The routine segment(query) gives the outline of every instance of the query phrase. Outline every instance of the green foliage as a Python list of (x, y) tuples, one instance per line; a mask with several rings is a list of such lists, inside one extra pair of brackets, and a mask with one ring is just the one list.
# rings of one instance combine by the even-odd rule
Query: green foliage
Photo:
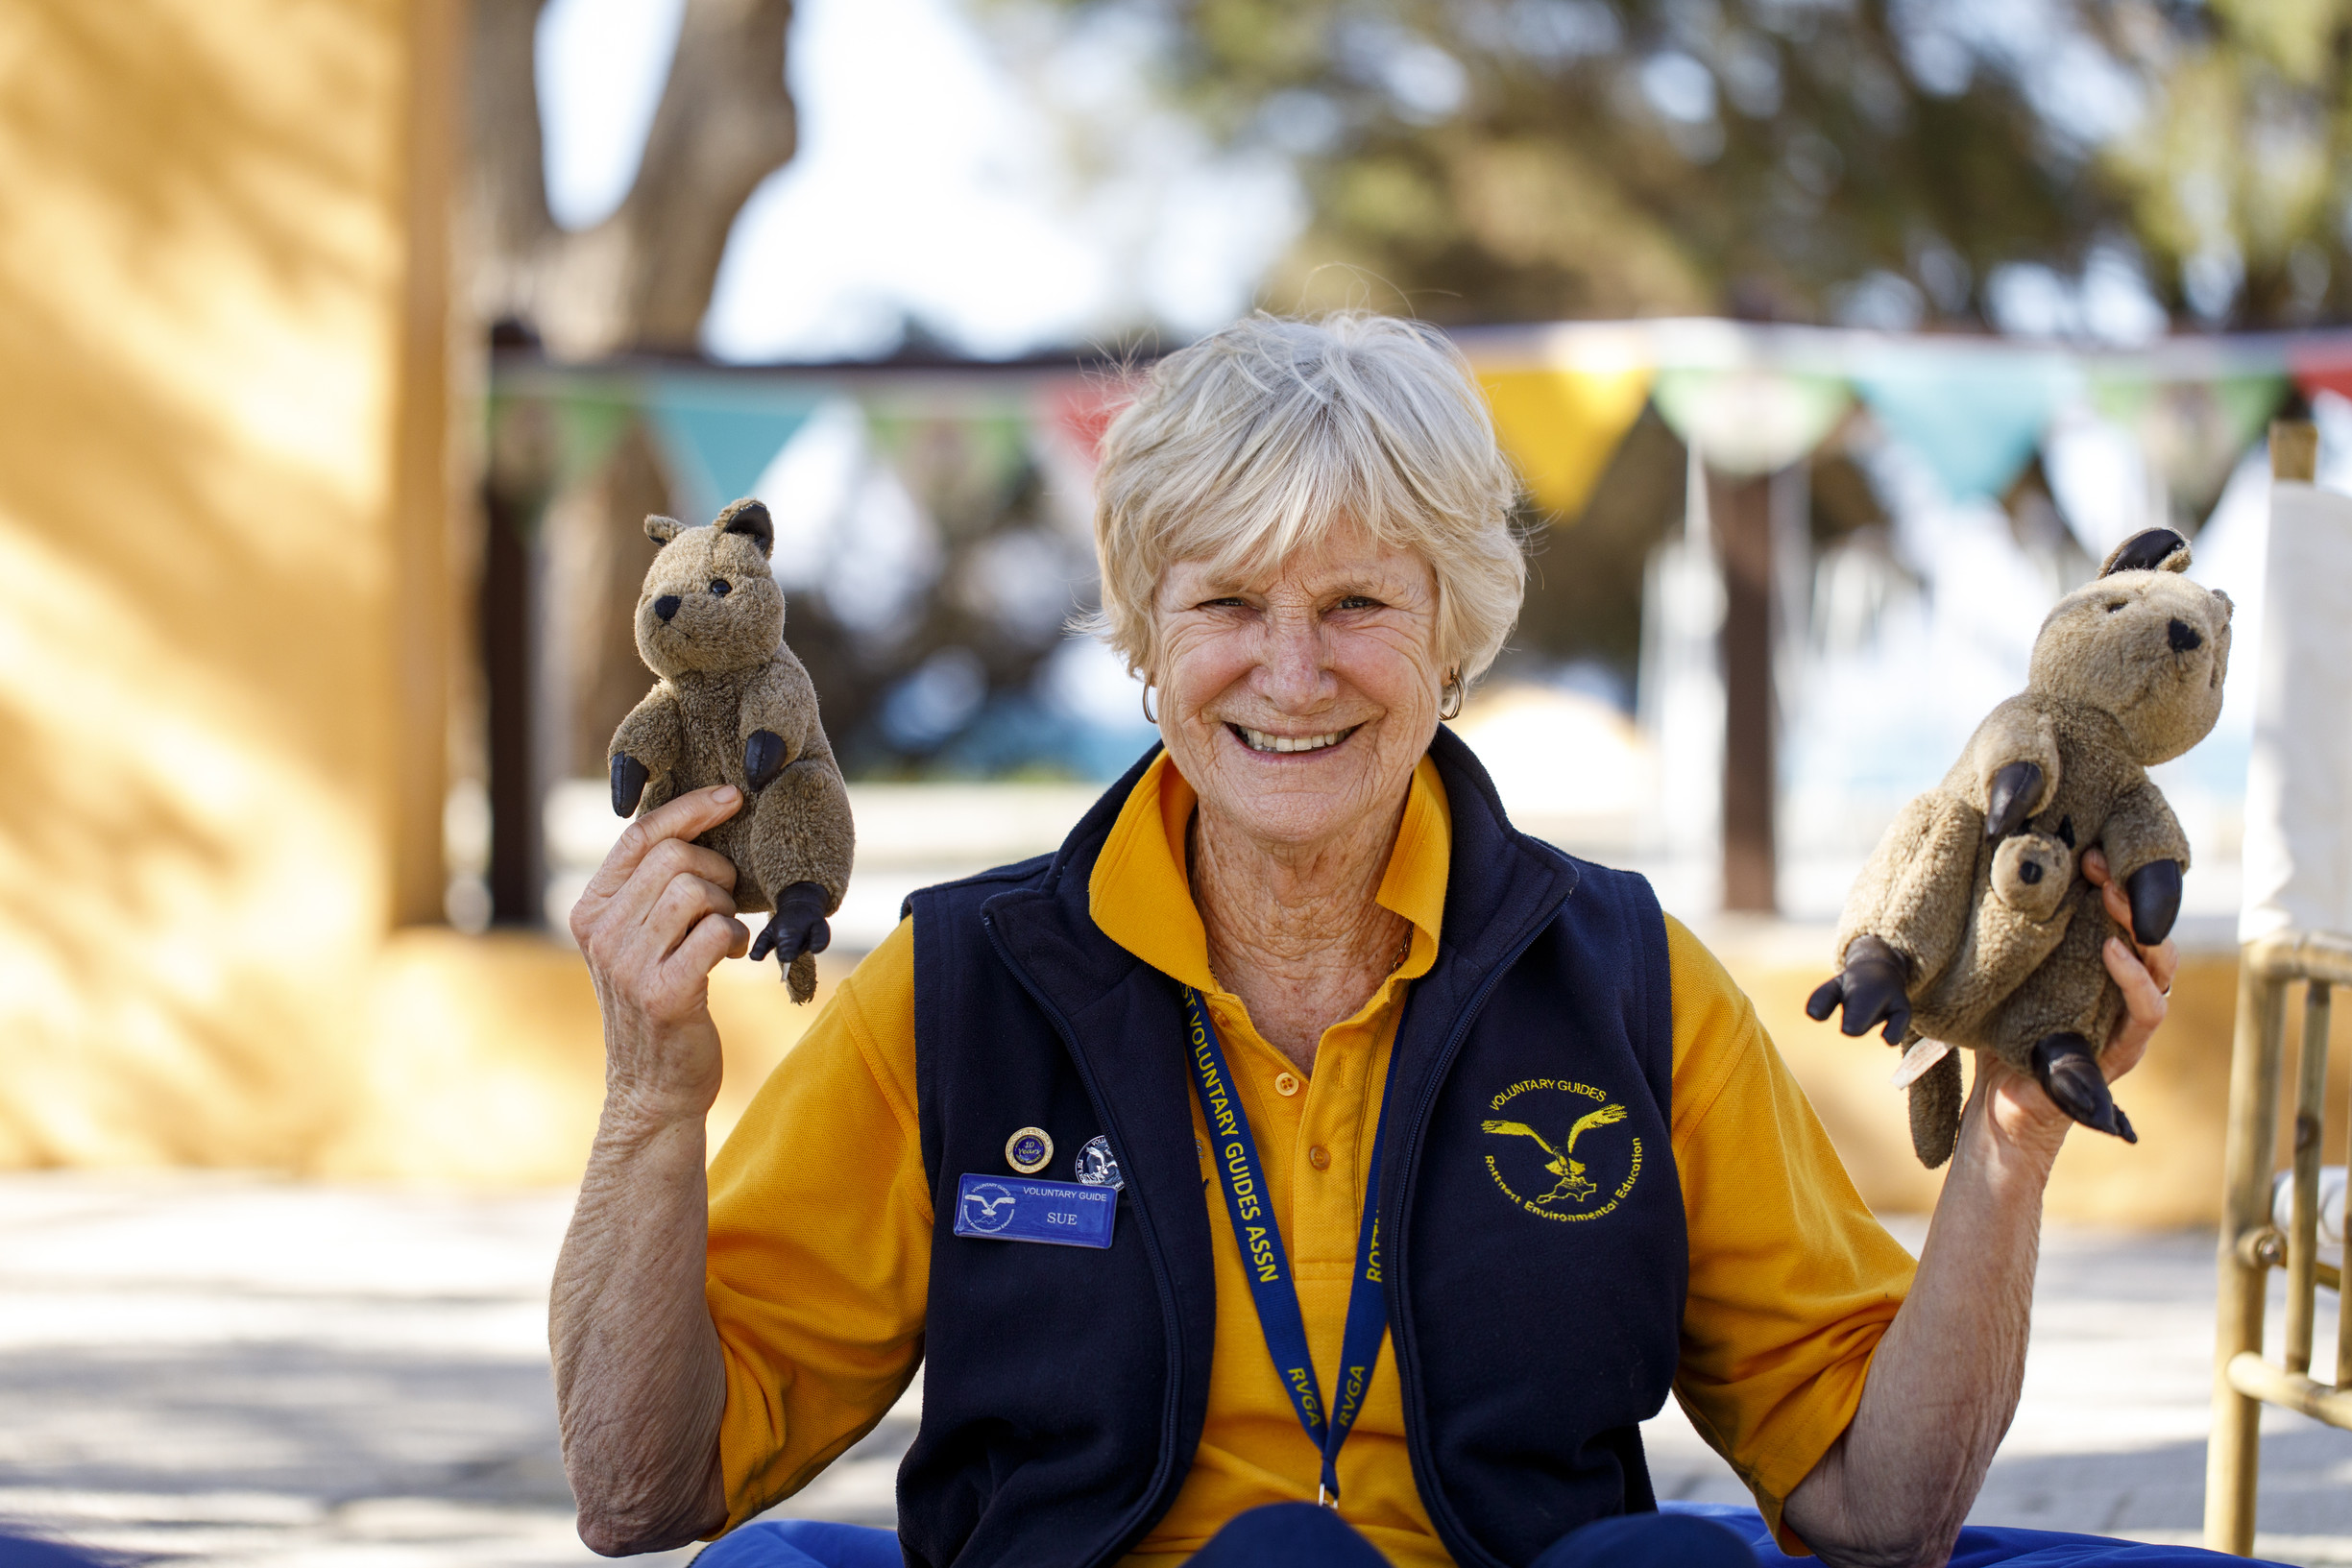
[(2138, 128), (2104, 150), (2102, 171), (2129, 204), (2135, 230), (2160, 278), (2175, 279), (2175, 297), (2194, 298), (2200, 278), (2218, 296), (2240, 277), (2234, 319), (2244, 324), (2290, 326), (2345, 316), (2352, 298), (2346, 226), (2352, 215), (2352, 7), (2341, 0), (2217, 0), (2210, 11), (2125, 12), (2110, 33), (2117, 49), (2150, 85), (2153, 108)]
[(1309, 226), (1263, 295), (1277, 309), (1368, 302), (1447, 322), (1709, 311), (1825, 322), (1858, 313), (1974, 325), (1988, 319), (1987, 279), (1999, 265), (2030, 261), (2073, 275), (2099, 247), (2139, 260), (2168, 311), (2251, 326), (2309, 321), (2352, 301), (2344, 237), (2352, 116), (2346, 91), (2350, 0), (2023, 0), (1998, 7), (1944, 0), (1054, 0), (1072, 16), (1140, 18), (1157, 29), (1166, 88), (1218, 136), (1291, 154), (1312, 203)]

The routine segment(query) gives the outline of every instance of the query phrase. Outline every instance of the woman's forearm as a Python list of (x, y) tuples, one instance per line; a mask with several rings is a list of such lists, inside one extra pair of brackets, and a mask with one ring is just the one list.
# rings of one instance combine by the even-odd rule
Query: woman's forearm
[(706, 1235), (705, 1134), (701, 1117), (657, 1121), (624, 1104), (608, 1101), (555, 1275), (551, 1296), (550, 1332), (565, 1464), (578, 1506), (580, 1537), (607, 1556), (669, 1548), (709, 1533), (726, 1520), (716, 1447), (726, 1390), (723, 1360), (704, 1297)]
[(2017, 1406), (2027, 1342), (2043, 1191), (2058, 1146), (2057, 1137), (2012, 1135), (1989, 1110), (1982, 1081), (1971, 1101), (1911, 1291), (1875, 1355), (1858, 1409), (1844, 1436), (1786, 1502), (1787, 1524), (1827, 1564), (1935, 1564), (1945, 1561)]
[[(2015, 1410), (2023, 1379), (2044, 1190), (2071, 1122), (2031, 1076), (1981, 1052), (1958, 1141), (1910, 1292), (1875, 1354), (1855, 1415), (1838, 1442), (1786, 1501), (1785, 1518), (1793, 1531), (1831, 1565), (1944, 1563)], [(2101, 959), (2123, 998), (2124, 1015), (2099, 1059), (2110, 1080), (2132, 1071), (2163, 1019), (2178, 957), (2170, 941), (2136, 949), (2111, 936)], [(2081, 862), (2116, 929), (2129, 930), (2132, 912), (2099, 848), (2092, 847)]]
[(725, 1365), (704, 1295), (707, 1221), (705, 1119), (722, 1082), (723, 1053), (707, 1007), (708, 972), (724, 954), (745, 951), (749, 933), (734, 916), (735, 867), (723, 856), (690, 840), (737, 809), (740, 793), (730, 785), (679, 797), (629, 827), (574, 905), (570, 923), (594, 984), (605, 1029), (607, 1098), (550, 1293), (550, 1339), (564, 1455), (585, 1544), (608, 1556), (667, 1548), (714, 1532), (726, 1521), (716, 1445), (725, 1401)]

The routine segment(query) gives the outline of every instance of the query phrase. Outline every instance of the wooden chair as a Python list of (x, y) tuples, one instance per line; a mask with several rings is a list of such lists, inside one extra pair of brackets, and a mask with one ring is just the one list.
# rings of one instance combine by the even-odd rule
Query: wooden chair
[[(2352, 1313), (2340, 1312), (2334, 1386), (2310, 1377), (2317, 1288), (2341, 1291), (2340, 1269), (2318, 1259), (2320, 1159), (2332, 987), (2352, 983), (2352, 936), (2287, 931), (2247, 945), (2242, 953), (2225, 1161), (2226, 1197), (2220, 1234), (2213, 1430), (2209, 1444), (2204, 1536), (2207, 1548), (2247, 1556), (2253, 1547), (2261, 1405), (2281, 1405), (2336, 1427), (2352, 1430)], [(2289, 989), (2304, 984), (2302, 1042), (2296, 1066), (2291, 1213), (2284, 1235), (2274, 1220), (2273, 1172)], [(2288, 1276), (2282, 1361), (2274, 1363), (2262, 1356), (2268, 1269), (2284, 1266)]]
[[(2209, 1444), (2204, 1537), (2208, 1549), (2249, 1556), (2253, 1547), (2259, 1465), (2259, 1419), (2264, 1403), (2291, 1409), (2332, 1426), (2352, 1430), (2352, 1312), (2340, 1311), (2333, 1386), (2310, 1377), (2317, 1288), (2342, 1291), (2341, 1271), (2317, 1258), (2321, 1147), (2332, 987), (2352, 983), (2352, 935), (2289, 929), (2247, 944), (2242, 949), (2225, 1153), (2225, 1202), (2219, 1236), (2213, 1427)], [(2283, 1234), (2276, 1214), (2274, 1172), (2288, 994), (2297, 982), (2304, 986), (2301, 1043), (2296, 1067), (2291, 1203)], [(2273, 476), (2310, 482), (2316, 466), (2316, 434), (2310, 424), (2282, 422), (2272, 429)], [(2276, 1363), (2262, 1356), (2268, 1269), (2284, 1266), (2287, 1276), (2283, 1354)]]

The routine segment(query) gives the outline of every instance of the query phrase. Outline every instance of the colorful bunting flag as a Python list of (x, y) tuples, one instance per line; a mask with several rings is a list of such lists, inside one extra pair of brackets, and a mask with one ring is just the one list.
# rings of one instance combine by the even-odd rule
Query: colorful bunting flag
[(2223, 374), (2200, 380), (2159, 379), (2126, 370), (2099, 370), (2091, 376), (2091, 401), (2099, 412), (2130, 433), (2182, 512), (2199, 518), (2212, 506), (2238, 462), (2283, 401), (2290, 384), (2286, 376), (2274, 374)]
[(1056, 434), (1090, 468), (1099, 461), (1100, 445), (1108, 425), (1141, 390), (1139, 378), (1106, 373), (1067, 376), (1048, 383), (1037, 390), (1036, 406), (1041, 423)]
[(2341, 334), (2331, 334), (2325, 337), (2295, 343), (2287, 351), (2288, 364), (2294, 382), (2307, 396), (2325, 389), (2344, 397), (2352, 397), (2352, 343)]
[(1648, 365), (1603, 368), (1552, 367), (1480, 370), (1479, 380), (1488, 397), (1499, 443), (1517, 467), (1536, 503), (1558, 523), (1578, 517), (1622, 439), (1645, 407), (1653, 374)]
[(952, 412), (929, 405), (900, 409), (867, 405), (867, 431), (872, 449), (887, 461), (909, 490), (944, 521), (962, 516), (991, 513), (1002, 506), (1033, 459), (1031, 421), (1027, 408), (990, 398)]
[(1727, 475), (1749, 476), (1775, 471), (1807, 455), (1835, 426), (1852, 402), (1846, 382), (1827, 374), (1783, 373), (1748, 367), (1732, 368), (1661, 371), (1652, 396), (1668, 425), (1686, 443), (1696, 447), (1709, 467)]
[(2033, 457), (2044, 431), (2062, 406), (2079, 392), (2080, 374), (2072, 361), (2058, 355), (1908, 345), (1880, 354), (1854, 382), (1862, 399), (1887, 433), (1922, 457), (1953, 500), (2000, 496)]
[(599, 396), (593, 393), (576, 396), (560, 396), (548, 400), (555, 432), (556, 480), (558, 489), (565, 489), (598, 468), (638, 413), (633, 399), (623, 396)]
[(655, 381), (648, 400), (654, 428), (659, 435), (683, 504), (690, 506), (693, 520), (707, 519), (731, 501), (750, 494), (759, 477), (812, 412), (818, 400), (812, 390), (782, 389), (771, 383), (734, 382), (711, 378), (663, 377)]
[[(1539, 506), (1561, 521), (1580, 514), (1647, 400), (1718, 472), (1766, 473), (1806, 457), (1861, 398), (1889, 435), (1915, 451), (1953, 498), (2004, 494), (2060, 410), (2089, 401), (2140, 444), (2180, 508), (2195, 511), (2276, 407), (2289, 373), (2301, 387), (2352, 393), (2352, 333), (2170, 339), (2135, 351), (2064, 350), (2000, 340), (1861, 333), (1722, 322), (1671, 321), (1470, 328), (1457, 334), (1490, 400), (1498, 438)], [(537, 421), (562, 485), (600, 466), (633, 419), (643, 418), (661, 445), (681, 509), (705, 515), (750, 490), (823, 398), (849, 395), (870, 418), (874, 448), (921, 492), (999, 489), (1042, 456), (1067, 464), (1077, 483), (1135, 382), (1124, 369), (1020, 368), (844, 377), (837, 369), (740, 371), (501, 365), (493, 397)]]

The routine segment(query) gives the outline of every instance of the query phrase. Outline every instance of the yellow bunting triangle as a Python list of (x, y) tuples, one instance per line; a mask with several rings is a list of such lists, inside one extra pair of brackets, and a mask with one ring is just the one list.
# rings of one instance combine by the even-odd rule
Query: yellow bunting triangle
[(1653, 375), (1647, 367), (1619, 367), (1604, 369), (1538, 368), (1485, 371), (1479, 378), (1488, 396), (1500, 444), (1518, 469), (1536, 504), (1557, 522), (1571, 520), (1580, 513), (1622, 438), (1642, 412)]

